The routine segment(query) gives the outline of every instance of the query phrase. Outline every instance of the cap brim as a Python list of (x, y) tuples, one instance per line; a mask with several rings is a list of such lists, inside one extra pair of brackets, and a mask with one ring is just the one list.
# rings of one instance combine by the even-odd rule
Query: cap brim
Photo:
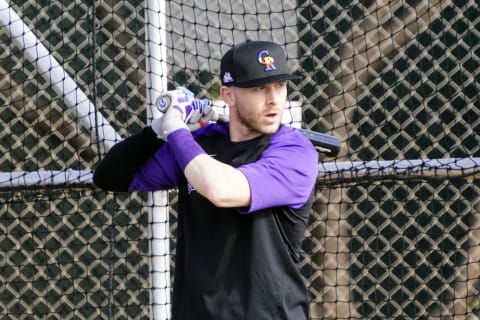
[(299, 74), (282, 74), (280, 75), (276, 75), (250, 81), (248, 81), (241, 83), (232, 83), (231, 85), (243, 88), (255, 87), (270, 83), (287, 80), (291, 80), (302, 79), (304, 78), (304, 76)]

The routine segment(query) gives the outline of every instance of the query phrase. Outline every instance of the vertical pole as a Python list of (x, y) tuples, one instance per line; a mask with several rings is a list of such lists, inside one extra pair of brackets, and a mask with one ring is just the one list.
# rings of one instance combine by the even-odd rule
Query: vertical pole
[[(151, 228), (150, 251), (150, 275), (151, 309), (151, 319), (160, 320), (170, 319), (170, 270), (169, 266), (170, 262), (169, 247), (169, 217), (168, 194), (166, 191), (153, 192), (149, 196), (149, 224)], [(154, 102), (159, 93), (167, 90), (166, 36), (165, 19), (165, 2), (162, 0), (145, 0), (146, 39), (146, 71), (147, 93), (147, 113), (148, 121), (160, 116), (160, 112), (154, 107)]]

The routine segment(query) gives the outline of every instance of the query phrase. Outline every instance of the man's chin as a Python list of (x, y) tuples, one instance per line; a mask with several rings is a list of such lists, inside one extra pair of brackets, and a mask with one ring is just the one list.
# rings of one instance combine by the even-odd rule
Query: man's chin
[(264, 134), (273, 134), (277, 132), (280, 126), (280, 124), (271, 124), (273, 125), (264, 126), (261, 131)]

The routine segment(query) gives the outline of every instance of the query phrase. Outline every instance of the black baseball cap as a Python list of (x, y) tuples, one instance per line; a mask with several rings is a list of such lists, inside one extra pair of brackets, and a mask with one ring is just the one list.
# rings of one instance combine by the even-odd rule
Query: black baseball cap
[(237, 45), (226, 52), (221, 61), (221, 72), (220, 74), (222, 85), (242, 87), (245, 88), (258, 86), (273, 82), (287, 80), (300, 79), (304, 76), (297, 74), (291, 74), (288, 69), (285, 51), (276, 43), (265, 41), (254, 41), (248, 40)]

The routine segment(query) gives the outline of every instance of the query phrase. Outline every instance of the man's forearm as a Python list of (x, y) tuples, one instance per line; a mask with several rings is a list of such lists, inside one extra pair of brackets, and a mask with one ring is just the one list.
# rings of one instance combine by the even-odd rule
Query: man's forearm
[(249, 207), (251, 198), (249, 183), (246, 177), (240, 170), (216, 160), (205, 154), (197, 156), (186, 165), (184, 172), (190, 184), (201, 194), (218, 207)]
[(178, 164), (183, 171), (190, 184), (201, 194), (218, 207), (241, 207), (248, 206), (250, 202), (250, 190), (248, 181), (241, 171), (231, 166), (221, 162), (207, 155), (194, 139), (189, 131), (182, 129), (171, 133), (168, 137), (169, 144)]

